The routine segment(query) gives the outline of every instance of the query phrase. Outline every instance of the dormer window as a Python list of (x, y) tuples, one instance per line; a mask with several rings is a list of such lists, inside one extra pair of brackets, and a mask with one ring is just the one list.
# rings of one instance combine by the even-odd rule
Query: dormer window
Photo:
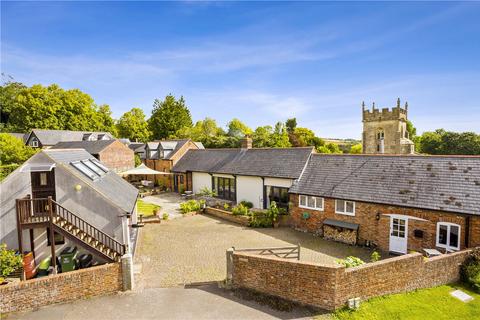
[(34, 138), (33, 140), (32, 138), (31, 145), (33, 147), (39, 147), (38, 140)]

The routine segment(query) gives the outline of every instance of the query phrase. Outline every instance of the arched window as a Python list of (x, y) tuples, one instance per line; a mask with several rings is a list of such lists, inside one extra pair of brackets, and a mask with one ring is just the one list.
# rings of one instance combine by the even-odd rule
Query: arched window
[(384, 138), (384, 133), (383, 129), (379, 129), (377, 132), (377, 139), (379, 140), (383, 140)]

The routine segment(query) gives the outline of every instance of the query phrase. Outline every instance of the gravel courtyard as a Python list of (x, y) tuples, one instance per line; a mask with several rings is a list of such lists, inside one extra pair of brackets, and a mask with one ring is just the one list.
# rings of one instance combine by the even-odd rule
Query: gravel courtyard
[(135, 263), (141, 265), (140, 273), (136, 274), (137, 283), (140, 288), (169, 287), (201, 282), (220, 281), (225, 278), (226, 270), (226, 264), (225, 251), (231, 247), (242, 248), (301, 245), (301, 260), (308, 261), (333, 264), (336, 258), (344, 258), (350, 255), (357, 256), (365, 260), (369, 259), (370, 251), (363, 248), (355, 247), (324, 240), (306, 233), (301, 233), (289, 228), (277, 228), (257, 229), (247, 228), (212, 217), (205, 215), (196, 215), (183, 217), (157, 224), (147, 224), (141, 231)]

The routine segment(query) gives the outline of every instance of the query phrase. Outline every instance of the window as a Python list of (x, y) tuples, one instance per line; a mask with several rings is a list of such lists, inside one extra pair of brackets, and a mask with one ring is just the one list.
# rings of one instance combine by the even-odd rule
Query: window
[(38, 141), (38, 140), (34, 138), (33, 140), (32, 138), (31, 145), (33, 147), (37, 147), (39, 146)]
[(235, 179), (231, 178), (218, 177), (214, 177), (213, 180), (213, 188), (212, 188), (216, 193), (218, 198), (224, 199), (227, 200), (235, 201), (236, 196), (236, 192)]
[(335, 202), (335, 212), (339, 214), (343, 214), (353, 216), (355, 215), (355, 203), (354, 201), (342, 200), (337, 199)]
[(271, 186), (267, 187), (269, 203), (273, 201), (275, 201), (278, 207), (288, 210), (289, 197), (288, 194), (288, 188)]
[(88, 177), (92, 180), (95, 180), (103, 176), (107, 171), (108, 173), (108, 168), (107, 168), (96, 159), (92, 157), (92, 159), (85, 160), (72, 162), (70, 164), (79, 171)]
[(47, 173), (45, 172), (41, 172), (40, 175), (40, 186), (46, 186), (48, 184), (47, 179)]
[[(65, 244), (65, 240), (64, 236), (56, 232), (54, 232), (54, 237), (55, 245), (61, 245)], [(47, 246), (51, 246), (50, 232), (50, 228), (47, 228)]]
[(299, 206), (303, 208), (306, 208), (316, 210), (323, 211), (324, 207), (324, 199), (321, 197), (317, 197), (304, 195), (300, 195), (300, 202)]
[(460, 250), (460, 226), (456, 224), (444, 222), (439, 222), (437, 225), (437, 246), (443, 248), (450, 250)]
[(377, 133), (377, 139), (379, 140), (384, 139), (384, 132), (385, 131), (381, 130)]

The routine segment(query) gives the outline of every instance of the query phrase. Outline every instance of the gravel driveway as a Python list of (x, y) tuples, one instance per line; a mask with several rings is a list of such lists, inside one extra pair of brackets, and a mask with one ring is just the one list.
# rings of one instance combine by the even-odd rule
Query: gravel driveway
[(141, 230), (138, 251), (136, 255), (136, 263), (141, 265), (141, 273), (137, 273), (137, 283), (141, 287), (172, 287), (185, 284), (202, 282), (219, 281), (224, 280), (226, 273), (226, 265), (225, 250), (231, 247), (242, 248), (301, 245), (301, 260), (324, 263), (333, 264), (336, 258), (343, 258), (352, 255), (368, 260), (371, 252), (363, 248), (351, 246), (324, 240), (307, 233), (299, 232), (289, 228), (278, 228), (254, 229), (244, 227), (205, 215), (195, 215), (172, 220), (158, 224), (147, 225)]

